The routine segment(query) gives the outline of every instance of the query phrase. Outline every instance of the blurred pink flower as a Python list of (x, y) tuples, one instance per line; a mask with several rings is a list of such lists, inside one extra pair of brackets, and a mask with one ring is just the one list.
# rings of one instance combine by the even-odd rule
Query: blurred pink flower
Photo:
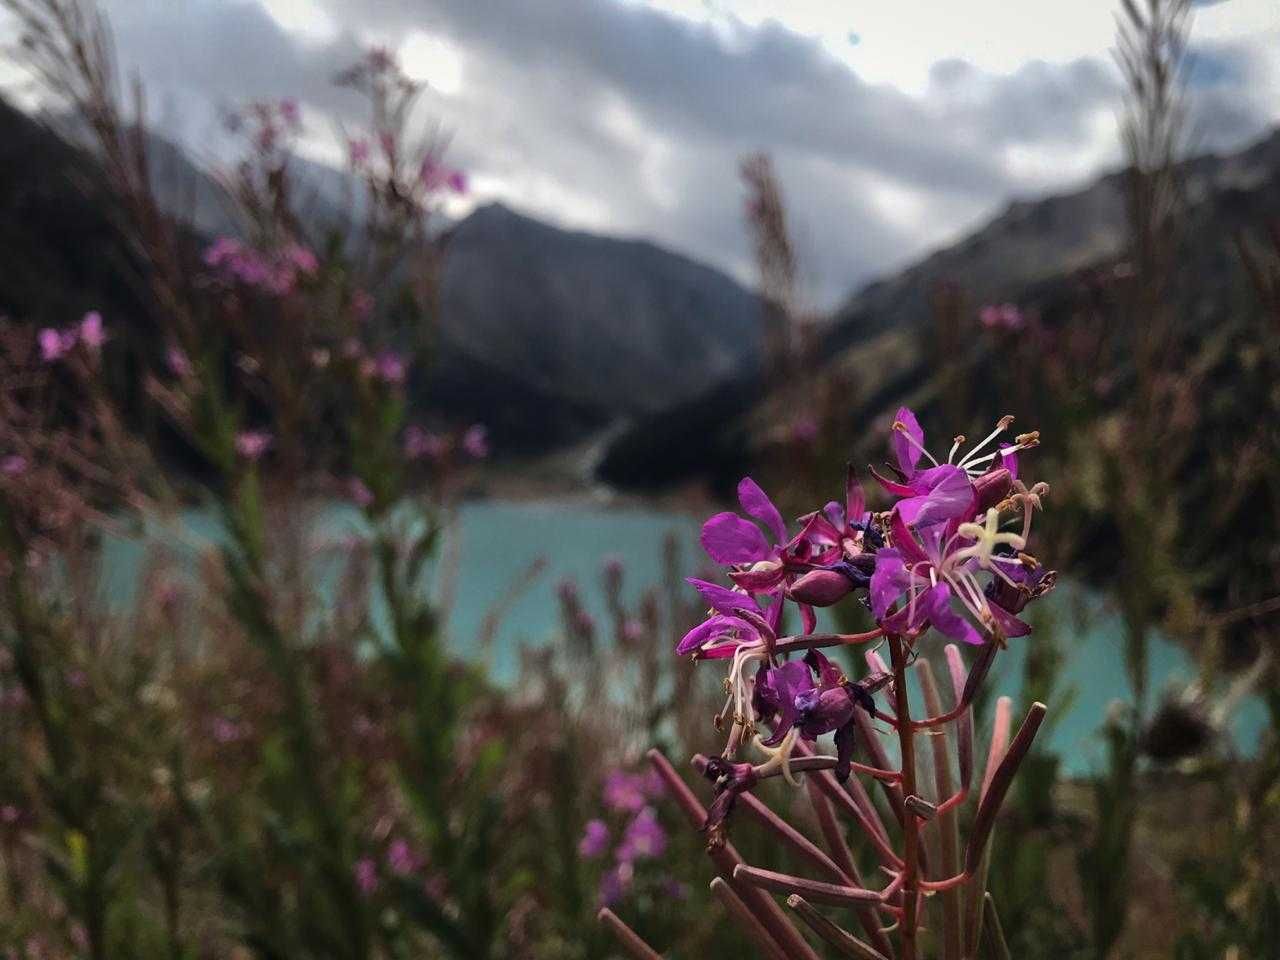
[(265, 453), (272, 443), (272, 437), (269, 432), (257, 430), (239, 432), (235, 440), (235, 447), (238, 454), (251, 461), (256, 461)]
[(455, 193), (462, 194), (467, 192), (468, 184), (466, 174), (462, 171), (445, 165), (432, 156), (427, 156), (423, 160), (419, 169), (419, 178), (424, 187), (430, 191), (437, 191), (447, 189)]
[(379, 353), (375, 362), (375, 375), (382, 381), (389, 384), (399, 384), (404, 382), (406, 375), (406, 365), (404, 359), (393, 351), (387, 350)]
[(348, 152), (350, 165), (355, 168), (363, 168), (368, 161), (370, 152), (368, 140), (361, 138), (355, 138), (348, 141)]
[(101, 313), (97, 311), (90, 311), (85, 314), (79, 325), (79, 340), (89, 349), (95, 351), (101, 348), (107, 338), (103, 326), (103, 319)]
[(644, 627), (641, 621), (631, 618), (625, 621), (623, 625), (623, 635), (624, 639), (634, 642), (640, 639), (644, 633)]
[(21, 475), (25, 473), (29, 467), (29, 463), (25, 457), (17, 454), (11, 454), (0, 459), (0, 475), (12, 477)]
[(229, 744), (241, 740), (243, 732), (241, 725), (225, 717), (220, 716), (213, 719), (211, 726), (211, 731), (214, 741), (220, 744)]
[(180, 378), (184, 379), (192, 375), (193, 368), (187, 354), (179, 347), (175, 345), (169, 347), (166, 353), (166, 362), (171, 373)]
[(348, 481), (348, 494), (353, 503), (363, 510), (374, 503), (374, 495), (367, 485), (359, 478), (353, 477)]
[(1014, 331), (1022, 329), (1025, 325), (1025, 317), (1021, 310), (1014, 304), (1010, 303), (992, 304), (983, 307), (979, 314), (980, 324), (989, 329), (1000, 329)]
[(53, 362), (59, 360), (74, 347), (77, 337), (75, 330), (61, 331), (51, 328), (44, 328), (38, 332), (38, 342), (42, 360), (46, 362)]
[(637, 813), (647, 807), (649, 798), (648, 783), (644, 776), (615, 769), (606, 776), (603, 789), (603, 802), (607, 808), (620, 812)]
[(610, 836), (607, 825), (601, 819), (593, 819), (586, 824), (584, 832), (578, 846), (579, 855), (588, 859), (594, 859), (603, 855), (608, 848)]
[(378, 886), (377, 868), (376, 864), (371, 858), (365, 857), (356, 862), (353, 869), (355, 881), (358, 890), (363, 896), (368, 896), (374, 893)]
[(416, 425), (411, 425), (405, 430), (404, 441), (404, 454), (410, 459), (419, 459), (425, 457), (432, 460), (437, 460), (443, 456), (447, 449), (447, 440), (439, 434), (431, 433)]
[(401, 838), (394, 839), (388, 849), (386, 858), (388, 867), (392, 873), (398, 876), (406, 876), (416, 871), (419, 865), (419, 861), (408, 842)]
[(279, 109), (280, 115), (285, 122), (291, 126), (299, 126), (301, 119), (300, 108), (298, 102), (295, 98), (289, 97), (281, 100), (279, 104)]
[(484, 459), (489, 455), (490, 451), (487, 428), (480, 424), (474, 424), (465, 431), (462, 440), (462, 448), (471, 457), (477, 459)]
[(0, 807), (0, 823), (7, 825), (12, 825), (18, 823), (22, 816), (22, 812), (20, 808), (12, 804), (7, 804)]

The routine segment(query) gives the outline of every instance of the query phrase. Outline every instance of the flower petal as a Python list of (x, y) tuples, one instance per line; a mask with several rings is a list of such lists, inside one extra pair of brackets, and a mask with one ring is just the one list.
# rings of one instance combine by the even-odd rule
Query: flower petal
[(955, 466), (946, 464), (922, 473), (919, 477), (928, 491), (902, 501), (896, 505), (904, 521), (911, 525), (922, 526), (953, 519), (971, 514), (974, 500), (973, 485), (964, 470)]
[(950, 587), (944, 583), (939, 583), (930, 589), (922, 598), (921, 604), (934, 628), (950, 638), (978, 646), (985, 642), (985, 637), (972, 624), (968, 619), (957, 614), (950, 605), (951, 593)]
[(776, 543), (782, 543), (787, 540), (785, 524), (775, 505), (759, 486), (750, 477), (744, 477), (740, 482), (737, 489), (739, 502), (746, 513), (762, 523), (772, 532)]
[(722, 564), (735, 564), (752, 563), (766, 558), (769, 552), (769, 546), (760, 530), (752, 523), (731, 512), (723, 512), (712, 517), (705, 522), (701, 531), (700, 542), (711, 559)]
[(899, 551), (892, 548), (883, 548), (876, 553), (876, 567), (871, 579), (870, 596), (873, 614), (877, 620), (882, 619), (890, 607), (899, 599), (909, 586), (911, 579)]
[(759, 639), (757, 630), (742, 618), (717, 614), (691, 629), (679, 642), (676, 649), (677, 655), (685, 655), (693, 652), (710, 640), (719, 639), (734, 631), (740, 631), (747, 636), (732, 646), (736, 646), (743, 642), (750, 642)]
[(746, 594), (712, 583), (695, 578), (687, 578), (686, 582), (695, 587), (710, 607), (723, 614), (732, 615), (742, 608), (760, 610), (755, 600)]
[(891, 437), (891, 444), (899, 467), (909, 479), (916, 473), (916, 466), (922, 454), (924, 442), (924, 434), (914, 413), (904, 405), (896, 412)]

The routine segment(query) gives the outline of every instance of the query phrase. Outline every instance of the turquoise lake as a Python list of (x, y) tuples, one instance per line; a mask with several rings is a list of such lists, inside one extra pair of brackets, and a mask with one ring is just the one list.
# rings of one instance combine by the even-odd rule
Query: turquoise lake
[[(545, 558), (545, 568), (538, 579), (516, 599), (502, 622), (487, 658), (496, 677), (506, 683), (518, 683), (519, 645), (554, 642), (559, 628), (556, 584), (565, 579), (577, 581), (585, 607), (601, 622), (605, 620), (604, 598), (598, 585), (603, 561), (614, 556), (625, 563), (624, 595), (630, 602), (663, 577), (663, 542), (672, 533), (681, 545), (682, 569), (695, 570), (702, 557), (697, 542), (698, 518), (673, 512), (585, 505), (580, 502), (524, 502), (478, 501), (461, 504), (445, 552), (455, 558), (453, 598), (446, 629), (451, 647), (459, 656), (479, 656), (474, 640), (487, 613), (538, 557)], [(1057, 637), (1067, 655), (1059, 687), (1073, 691), (1065, 712), (1052, 710), (1051, 744), (1062, 754), (1068, 774), (1082, 774), (1103, 764), (1103, 746), (1096, 733), (1111, 702), (1128, 697), (1119, 621), (1095, 596), (1067, 584), (1045, 599), (1058, 615)], [(136, 541), (114, 541), (108, 545), (105, 587), (114, 603), (129, 601), (144, 548)], [(1183, 649), (1157, 638), (1149, 654), (1149, 690), (1156, 695), (1170, 680), (1195, 678), (1193, 665)], [(1017, 701), (1024, 655), (1034, 636), (1013, 641), (997, 661), (991, 681), (999, 691), (1015, 697), (1015, 717), (1026, 707)], [(1238, 749), (1250, 752), (1266, 719), (1261, 704), (1247, 701), (1233, 718), (1230, 731)], [(361, 521), (355, 510), (337, 506), (323, 514), (323, 538), (335, 543), (361, 532)], [(210, 516), (196, 511), (184, 516), (184, 530), (194, 547), (217, 540), (217, 526)]]

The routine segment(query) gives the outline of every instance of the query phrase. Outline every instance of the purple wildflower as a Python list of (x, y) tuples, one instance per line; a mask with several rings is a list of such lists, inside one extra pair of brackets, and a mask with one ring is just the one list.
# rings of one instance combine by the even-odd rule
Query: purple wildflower
[(76, 331), (61, 331), (51, 328), (45, 328), (40, 330), (37, 337), (41, 358), (44, 362), (53, 362), (59, 360), (74, 347), (76, 340)]
[(584, 832), (578, 846), (579, 855), (588, 859), (595, 859), (601, 857), (607, 850), (610, 838), (609, 828), (601, 819), (593, 819), (586, 824)]
[(462, 440), (462, 448), (466, 454), (474, 459), (483, 459), (489, 456), (490, 450), (487, 428), (480, 424), (474, 424), (465, 431)]
[(352, 502), (361, 509), (366, 509), (374, 503), (375, 496), (368, 486), (359, 477), (351, 477), (347, 484), (347, 493)]
[(375, 360), (375, 375), (386, 384), (400, 384), (404, 382), (406, 375), (406, 364), (402, 356), (392, 351), (388, 350), (380, 352)]
[(389, 845), (386, 858), (388, 869), (397, 876), (406, 876), (415, 872), (420, 866), (419, 859), (408, 842), (402, 838), (397, 838)]
[(377, 889), (379, 884), (376, 864), (372, 858), (365, 857), (358, 860), (355, 864), (353, 870), (356, 887), (360, 894), (366, 897), (371, 896)]
[(236, 436), (235, 443), (236, 452), (242, 457), (251, 462), (259, 460), (273, 442), (271, 434), (265, 431), (257, 430), (242, 431)]
[(0, 459), (0, 475), (11, 477), (19, 476), (25, 473), (29, 467), (29, 461), (24, 457), (17, 454), (11, 454)]
[(605, 806), (613, 811), (635, 813), (643, 809), (648, 803), (648, 796), (646, 780), (643, 776), (620, 770), (613, 770), (606, 776), (603, 789), (603, 798)]
[(86, 313), (80, 322), (78, 329), (79, 339), (90, 351), (98, 351), (105, 342), (107, 338), (103, 325), (103, 319), (101, 313), (97, 311), (91, 311)]
[(668, 835), (657, 819), (657, 813), (652, 806), (645, 806), (628, 825), (615, 855), (619, 861), (632, 861), (660, 857), (666, 849)]
[(171, 373), (178, 378), (184, 379), (191, 376), (194, 370), (187, 354), (179, 346), (171, 345), (166, 352), (166, 362)]

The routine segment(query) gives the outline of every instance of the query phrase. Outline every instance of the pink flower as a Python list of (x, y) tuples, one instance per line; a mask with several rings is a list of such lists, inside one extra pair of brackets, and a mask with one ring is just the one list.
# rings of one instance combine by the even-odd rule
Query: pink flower
[(398, 876), (406, 876), (414, 872), (419, 867), (419, 862), (408, 842), (401, 838), (396, 838), (390, 845), (386, 857), (388, 868)]
[(53, 362), (59, 360), (74, 347), (77, 337), (75, 330), (61, 331), (51, 328), (45, 328), (39, 331), (38, 340), (42, 361), (47, 362)]
[(15, 805), (9, 804), (0, 807), (0, 823), (7, 825), (12, 825), (18, 823), (22, 815), (21, 809)]
[(348, 141), (348, 149), (349, 161), (352, 167), (361, 168), (368, 162), (370, 153), (368, 140), (361, 138), (355, 138)]
[(16, 454), (12, 454), (0, 459), (0, 475), (12, 477), (21, 475), (27, 471), (29, 463), (25, 457)]
[(371, 858), (365, 857), (356, 862), (353, 869), (355, 881), (358, 891), (364, 896), (370, 896), (375, 892), (378, 886), (377, 865)]
[(244, 431), (238, 434), (235, 440), (235, 448), (239, 455), (250, 461), (257, 461), (266, 451), (272, 443), (272, 435), (265, 431), (253, 430), (255, 431)]
[(452, 170), (446, 180), (446, 185), (455, 193), (462, 195), (468, 192), (469, 187), (467, 175), (462, 170)]
[(388, 350), (378, 354), (375, 363), (375, 374), (382, 381), (389, 384), (400, 384), (404, 382), (406, 374), (406, 363), (399, 354)]
[(427, 156), (422, 162), (419, 171), (420, 181), (427, 190), (432, 191), (447, 189), (459, 194), (466, 194), (468, 186), (466, 174), (460, 170), (446, 166), (438, 161), (435, 157)]
[(242, 726), (225, 717), (219, 716), (214, 719), (211, 724), (211, 730), (213, 738), (218, 744), (227, 744), (234, 743), (242, 738)]
[(305, 245), (294, 243), (286, 247), (284, 251), (285, 260), (300, 272), (309, 275), (316, 273), (319, 268), (319, 262), (315, 253)]
[(425, 457), (432, 460), (439, 460), (447, 450), (447, 442), (445, 438), (437, 434), (429, 432), (416, 425), (411, 425), (406, 429), (404, 437), (404, 454), (410, 459), (419, 459)]
[(636, 813), (644, 809), (648, 803), (645, 778), (637, 774), (628, 773), (621, 770), (615, 770), (606, 776), (603, 792), (603, 800), (606, 807), (614, 811)]
[(102, 317), (99, 311), (90, 311), (84, 315), (79, 326), (79, 339), (87, 348), (93, 351), (99, 350), (106, 340)]
[(583, 836), (580, 841), (578, 847), (579, 856), (589, 859), (594, 859), (603, 855), (608, 848), (609, 840), (609, 831), (607, 825), (601, 819), (593, 819), (586, 824)]
[(360, 478), (352, 477), (348, 483), (348, 494), (353, 503), (362, 509), (368, 508), (374, 501), (374, 495), (367, 485)]
[(295, 98), (283, 98), (279, 104), (279, 109), (280, 115), (285, 122), (291, 126), (295, 126), (299, 125), (301, 117), (299, 104)]
[(176, 376), (184, 379), (192, 375), (193, 368), (187, 354), (179, 347), (175, 345), (169, 347), (166, 354), (166, 360), (169, 370)]
[(1022, 329), (1025, 325), (1025, 316), (1015, 304), (1009, 303), (988, 305), (983, 307), (979, 314), (980, 324), (989, 329), (1001, 329), (1013, 331)]
[(484, 459), (489, 455), (490, 451), (487, 432), (487, 428), (479, 424), (475, 424), (468, 428), (463, 436), (462, 443), (463, 450), (474, 459)]

